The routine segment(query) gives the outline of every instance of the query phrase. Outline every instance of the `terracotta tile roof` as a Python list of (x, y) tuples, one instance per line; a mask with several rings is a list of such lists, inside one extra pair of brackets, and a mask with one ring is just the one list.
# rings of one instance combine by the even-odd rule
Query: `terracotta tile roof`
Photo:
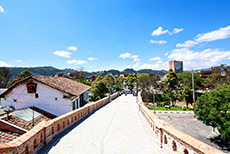
[(43, 116), (41, 116), (36, 119), (34, 119), (34, 126), (41, 122), (42, 121), (48, 121), (55, 118), (56, 116), (43, 110), (33, 106), (31, 107), (15, 111), (10, 113), (8, 117), (7, 116), (6, 114), (2, 116), (0, 116), (0, 119), (17, 126), (24, 129), (29, 130), (31, 130), (33, 128), (33, 124), (32, 120), (31, 122), (26, 121), (15, 116), (13, 116), (14, 114), (22, 111), (25, 110), (29, 109), (29, 108), (34, 110), (34, 111), (38, 112)]
[[(33, 107), (23, 109), (12, 112), (7, 116), (6, 114), (1, 116), (0, 115), (0, 119), (5, 121), (11, 124), (19, 127), (25, 130), (31, 130), (33, 127), (33, 123), (32, 121), (30, 122), (24, 120), (17, 117), (13, 116), (14, 114), (28, 109), (33, 109), (33, 110), (42, 114), (43, 115), (34, 120), (34, 126), (35, 126), (41, 122), (44, 121), (48, 121), (56, 117), (56, 116), (49, 113), (38, 108), (33, 106)], [(15, 131), (13, 131), (6, 129), (0, 127), (0, 143), (7, 143), (15, 139), (21, 135), (23, 135), (18, 133), (14, 134)]]
[(67, 78), (63, 77), (59, 77), (41, 76), (34, 76), (34, 74), (31, 78), (36, 80), (53, 88), (70, 94), (75, 96), (79, 96), (80, 95), (91, 88), (90, 86), (84, 84)]
[(0, 131), (0, 143), (7, 143), (17, 138), (19, 136), (16, 136), (7, 132)]
[[(10, 115), (8, 120), (7, 116), (6, 118), (5, 116), (2, 120), (4, 120), (10, 123), (19, 127), (27, 130), (31, 130), (33, 128), (32, 124), (33, 126), (33, 122), (28, 122), (19, 118)], [(47, 117), (43, 115), (43, 116), (40, 117), (34, 120), (34, 126), (41, 122), (41, 121), (46, 120), (44, 121), (48, 121), (51, 119)]]
[(67, 93), (73, 96), (79, 96), (83, 93), (91, 88), (92, 87), (85, 84), (63, 77), (59, 77), (43, 76), (32, 75), (32, 76), (26, 78), (16, 83), (12, 86), (6, 91), (4, 93), (0, 94), (0, 97), (5, 97), (3, 96), (10, 92), (13, 88), (20, 84), (25, 82), (31, 79), (33, 79), (39, 82), (49, 86), (60, 91)]

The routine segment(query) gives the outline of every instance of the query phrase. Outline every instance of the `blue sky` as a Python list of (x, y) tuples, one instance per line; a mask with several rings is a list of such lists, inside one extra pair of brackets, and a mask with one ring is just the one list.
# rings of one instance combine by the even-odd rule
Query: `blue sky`
[(168, 60), (180, 60), (184, 61), (184, 68), (188, 70), (193, 69), (207, 68), (223, 64), (230, 65), (230, 0), (195, 0), (191, 1), (183, 0), (114, 0), (107, 1), (103, 0), (22, 0), (18, 1), (14, 0), (0, 0), (0, 66), (32, 66), (53, 66), (59, 68), (69, 68), (78, 69), (82, 67), (85, 70), (92, 71), (114, 69), (122, 70), (126, 68), (142, 69), (146, 68), (159, 70), (164, 69), (168, 70)]

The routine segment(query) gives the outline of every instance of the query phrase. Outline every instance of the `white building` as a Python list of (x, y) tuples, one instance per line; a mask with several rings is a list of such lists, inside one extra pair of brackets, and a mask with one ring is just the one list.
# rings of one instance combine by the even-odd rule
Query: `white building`
[(32, 106), (36, 106), (55, 115), (59, 116), (66, 113), (81, 107), (89, 102), (88, 92), (91, 87), (82, 83), (66, 78), (62, 77), (38, 76), (33, 75), (18, 82), (11, 87), (6, 91), (0, 95), (1, 101), (2, 99), (1, 105), (5, 107), (7, 106), (11, 106), (15, 108), (15, 110), (26, 108)]

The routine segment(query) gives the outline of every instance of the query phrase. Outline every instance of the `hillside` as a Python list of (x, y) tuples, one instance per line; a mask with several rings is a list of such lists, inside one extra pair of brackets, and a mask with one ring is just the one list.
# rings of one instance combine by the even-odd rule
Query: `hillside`
[[(13, 77), (15, 77), (21, 72), (27, 69), (28, 70), (33, 74), (36, 75), (53, 76), (54, 76), (57, 74), (65, 74), (77, 71), (73, 69), (58, 69), (54, 67), (50, 66), (44, 66), (42, 67), (8, 67), (8, 68), (12, 73)], [(96, 76), (100, 75), (104, 76), (108, 74), (108, 73), (112, 73), (115, 76), (119, 76), (120, 74), (141, 73), (154, 73), (158, 75), (163, 75), (167, 73), (167, 71), (165, 70), (158, 70), (144, 69), (136, 71), (137, 70), (131, 69), (126, 69), (122, 71), (111, 69), (112, 70), (108, 70), (93, 72), (85, 72), (85, 75), (87, 79), (90, 79), (92, 74), (96, 75)]]

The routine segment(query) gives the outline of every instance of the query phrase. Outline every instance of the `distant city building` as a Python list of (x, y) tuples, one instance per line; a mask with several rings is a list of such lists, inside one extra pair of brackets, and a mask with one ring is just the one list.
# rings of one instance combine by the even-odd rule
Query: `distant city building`
[(206, 78), (213, 73), (211, 72), (213, 71), (208, 70), (204, 70), (202, 71), (197, 71), (195, 72), (201, 76), (201, 78), (207, 79)]
[(179, 73), (183, 73), (183, 61), (179, 61), (173, 60), (171, 61), (169, 61), (169, 70), (171, 68), (174, 72)]
[(68, 77), (71, 79), (78, 79), (79, 78), (79, 74), (77, 73), (68, 73), (67, 76)]

